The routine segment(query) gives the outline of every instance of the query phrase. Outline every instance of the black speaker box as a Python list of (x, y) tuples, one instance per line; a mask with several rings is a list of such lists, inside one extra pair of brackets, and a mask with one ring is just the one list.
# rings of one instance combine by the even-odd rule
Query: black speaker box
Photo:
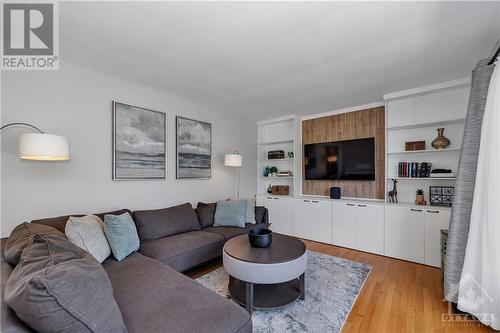
[(330, 198), (335, 199), (341, 199), (341, 188), (339, 187), (331, 187), (330, 190)]

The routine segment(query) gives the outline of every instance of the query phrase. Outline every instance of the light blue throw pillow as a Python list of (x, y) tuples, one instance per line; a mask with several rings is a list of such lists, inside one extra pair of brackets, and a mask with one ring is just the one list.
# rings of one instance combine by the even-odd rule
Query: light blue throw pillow
[(121, 215), (116, 215), (106, 214), (104, 217), (104, 231), (114, 257), (119, 261), (123, 260), (129, 255), (139, 249), (140, 242), (135, 224), (129, 213), (125, 213)]
[(214, 220), (214, 226), (225, 226), (240, 227), (245, 228), (245, 218), (247, 202), (245, 201), (218, 201), (217, 203)]

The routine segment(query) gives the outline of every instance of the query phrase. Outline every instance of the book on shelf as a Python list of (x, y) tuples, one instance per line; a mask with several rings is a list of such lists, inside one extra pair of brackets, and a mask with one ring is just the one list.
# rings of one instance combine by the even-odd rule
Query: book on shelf
[(403, 178), (425, 178), (430, 177), (431, 163), (427, 162), (398, 162), (398, 177)]

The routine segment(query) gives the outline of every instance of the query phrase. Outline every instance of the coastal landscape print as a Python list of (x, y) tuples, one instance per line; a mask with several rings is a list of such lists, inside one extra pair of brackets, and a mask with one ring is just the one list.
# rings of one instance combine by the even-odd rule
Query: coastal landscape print
[(198, 121), (177, 116), (176, 118), (177, 126), (177, 178), (211, 178), (211, 124), (206, 122)]
[(145, 109), (117, 102), (113, 102), (113, 109), (114, 130), (113, 177), (114, 180), (151, 179), (164, 179), (166, 175), (166, 151), (165, 147), (166, 129), (166, 117), (165, 113)]

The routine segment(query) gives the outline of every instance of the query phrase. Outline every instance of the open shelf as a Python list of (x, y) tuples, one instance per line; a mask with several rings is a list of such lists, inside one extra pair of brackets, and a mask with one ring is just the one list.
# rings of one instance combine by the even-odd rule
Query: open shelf
[(461, 124), (465, 123), (465, 118), (460, 118), (458, 119), (454, 119), (450, 120), (442, 121), (431, 122), (414, 124), (410, 125), (396, 126), (387, 127), (388, 132), (389, 131), (394, 130), (404, 130), (420, 128), (429, 127), (438, 127), (456, 124)]
[(456, 177), (387, 177), (387, 179), (407, 180), (413, 181), (422, 180), (456, 180)]
[(425, 153), (437, 153), (452, 152), (456, 152), (461, 150), (461, 148), (449, 148), (445, 149), (429, 149), (425, 150), (405, 151), (399, 151), (387, 152), (387, 154), (406, 154)]
[(292, 161), (295, 159), (293, 158), (284, 158), (282, 159), (262, 159), (261, 162), (268, 162), (270, 163), (278, 161)]
[(272, 145), (287, 144), (292, 143), (295, 141), (292, 139), (288, 140), (274, 141), (263, 142), (260, 142), (259, 145)]
[(291, 176), (275, 177), (266, 177), (262, 176), (261, 178), (267, 180), (275, 180), (288, 179), (292, 179), (295, 177)]
[(446, 209), (451, 210), (451, 207), (447, 206), (442, 206), (428, 205), (430, 204), (424, 205), (416, 205), (415, 203), (411, 202), (400, 202), (398, 203), (386, 202), (387, 207), (388, 206), (401, 207), (406, 207), (410, 208), (426, 210), (441, 210)]

